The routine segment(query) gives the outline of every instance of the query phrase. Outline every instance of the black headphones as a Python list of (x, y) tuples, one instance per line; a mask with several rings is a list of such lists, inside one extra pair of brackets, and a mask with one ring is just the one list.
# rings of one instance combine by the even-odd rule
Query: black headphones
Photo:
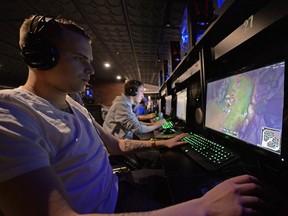
[(138, 88), (140, 85), (142, 83), (136, 80), (130, 80), (130, 82), (129, 80), (127, 84), (126, 82), (125, 91), (125, 95), (132, 96), (136, 96), (138, 91)]
[[(30, 30), (28, 34), (27, 40), (22, 49), (20, 53), (24, 60), (26, 64), (32, 68), (36, 68), (40, 70), (47, 70), (53, 68), (58, 62), (59, 58), (59, 54), (58, 50), (45, 40), (38, 34), (52, 24), (57, 24), (55, 18), (39, 15), (35, 15), (32, 20), (30, 26)], [(33, 29), (33, 25), (35, 21), (39, 17), (37, 23)]]

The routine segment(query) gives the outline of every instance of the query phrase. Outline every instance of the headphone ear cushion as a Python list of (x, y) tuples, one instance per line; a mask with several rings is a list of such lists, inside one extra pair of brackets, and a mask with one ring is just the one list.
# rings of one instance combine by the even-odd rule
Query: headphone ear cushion
[(132, 86), (129, 91), (130, 91), (130, 96), (136, 96), (137, 94), (138, 88), (136, 86)]
[(21, 56), (22, 56), (26, 64), (33, 68), (36, 68), (40, 70), (47, 70), (52, 68), (58, 63), (59, 59), (59, 55), (58, 50), (49, 44), (49, 43), (38, 37), (36, 35), (30, 34), (28, 37), (27, 43), (24, 46), (21, 52)]

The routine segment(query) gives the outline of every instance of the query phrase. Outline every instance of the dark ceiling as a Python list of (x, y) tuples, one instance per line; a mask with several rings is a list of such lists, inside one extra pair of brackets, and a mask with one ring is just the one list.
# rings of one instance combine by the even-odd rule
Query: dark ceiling
[[(110, 80), (115, 79), (116, 75), (120, 75), (125, 79), (136, 79), (152, 85), (158, 86), (158, 75), (164, 62), (158, 60), (168, 59), (170, 50), (170, 41), (179, 41), (179, 25), (184, 8), (184, 0), (2, 0), (0, 11), (0, 26), (1, 30), (0, 39), (0, 84), (15, 83), (23, 83), (27, 75), (27, 69), (19, 55), (18, 38), (18, 31), (21, 24), (25, 18), (33, 14), (43, 14), (53, 16), (61, 15), (61, 17), (71, 19), (86, 29), (93, 37), (93, 46), (94, 58), (93, 65), (95, 72), (93, 79), (103, 79)], [(108, 69), (104, 68), (103, 63), (108, 61), (112, 66)], [(166, 22), (170, 22), (170, 27), (166, 27)]]

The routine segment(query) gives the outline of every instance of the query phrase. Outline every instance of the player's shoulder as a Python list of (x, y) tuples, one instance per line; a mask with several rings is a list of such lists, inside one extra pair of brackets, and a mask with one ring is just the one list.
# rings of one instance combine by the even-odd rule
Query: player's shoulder
[(10, 98), (14, 96), (15, 96), (15, 95), (17, 91), (17, 89), (13, 89), (15, 88), (11, 89), (1, 89), (0, 92), (0, 98), (3, 98), (4, 99), (9, 97)]

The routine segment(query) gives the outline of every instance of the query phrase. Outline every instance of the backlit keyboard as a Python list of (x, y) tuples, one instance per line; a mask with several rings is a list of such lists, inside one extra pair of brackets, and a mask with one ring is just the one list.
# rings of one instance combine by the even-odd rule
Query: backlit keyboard
[(162, 126), (163, 129), (169, 129), (174, 127), (174, 125), (172, 121), (166, 121)]
[(182, 139), (185, 141), (189, 144), (181, 147), (182, 150), (193, 159), (205, 168), (209, 170), (214, 170), (221, 167), (231, 161), (235, 159), (236, 159), (236, 154), (222, 145), (221, 145), (206, 138), (197, 134), (192, 133), (188, 133), (190, 134)]

